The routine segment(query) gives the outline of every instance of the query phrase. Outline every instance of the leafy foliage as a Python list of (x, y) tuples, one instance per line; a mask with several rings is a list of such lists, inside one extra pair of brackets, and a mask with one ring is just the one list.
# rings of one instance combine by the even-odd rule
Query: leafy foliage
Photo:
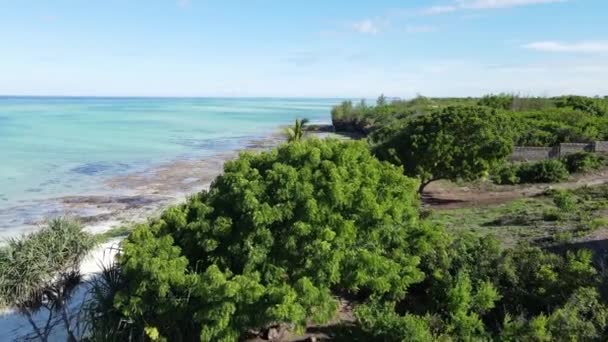
[(567, 155), (563, 158), (563, 162), (570, 173), (587, 172), (598, 169), (606, 164), (605, 157), (595, 154), (584, 152)]
[(592, 288), (580, 288), (574, 292), (566, 304), (562, 307), (554, 311), (551, 315), (541, 314), (527, 320), (523, 317), (513, 320), (509, 315), (505, 319), (500, 338), (503, 341), (589, 341), (600, 340), (604, 337), (608, 315), (608, 307), (602, 303), (596, 290)]
[(450, 243), (441, 248), (445, 253), (436, 253), (423, 268), (428, 267), (435, 272), (428, 272), (425, 281), (417, 285), (408, 298), (401, 302), (374, 303), (361, 306), (357, 311), (357, 316), (363, 329), (377, 340), (398, 341), (425, 341), (448, 340), (466, 341), (489, 340), (500, 337), (500, 340), (515, 341), (527, 340), (534, 341), (573, 341), (579, 336), (586, 340), (600, 340), (605, 337), (607, 310), (597, 292), (597, 288), (601, 287), (596, 269), (592, 266), (591, 253), (583, 250), (576, 253), (568, 253), (564, 256), (547, 252), (539, 248), (522, 245), (512, 249), (501, 250), (493, 238), (466, 233), (456, 235)]
[(275, 323), (288, 323), (301, 328), (309, 321), (326, 322), (336, 313), (335, 292), (349, 292), (363, 297), (402, 298), (411, 285), (422, 280), (425, 276), (418, 267), (422, 256), (429, 252), (438, 235), (419, 221), (417, 213), (416, 181), (403, 176), (400, 169), (374, 159), (363, 142), (320, 141), (312, 139), (284, 145), (273, 151), (257, 155), (243, 154), (239, 159), (226, 163), (224, 174), (216, 179), (208, 192), (203, 192), (190, 199), (187, 204), (167, 210), (160, 220), (138, 227), (125, 242), (120, 265), (126, 285), (114, 295), (114, 306), (141, 331), (146, 327), (156, 328), (160, 335), (176, 340), (188, 340), (197, 336), (204, 341), (233, 341), (248, 329), (263, 329)]
[(332, 109), (332, 120), (337, 131), (353, 131), (368, 134), (371, 141), (378, 143), (385, 141), (405, 126), (413, 118), (452, 106), (467, 107), (475, 107), (482, 111), (486, 108), (492, 108), (506, 115), (509, 119), (509, 125), (512, 132), (513, 144), (521, 146), (553, 146), (565, 142), (590, 142), (596, 140), (608, 140), (608, 100), (604, 98), (594, 98), (571, 96), (551, 98), (533, 97), (526, 97), (510, 94), (501, 94), (497, 95), (488, 95), (481, 98), (430, 98), (419, 96), (409, 101), (397, 100), (388, 103), (384, 100), (382, 105), (372, 106), (354, 105), (348, 101)]
[(287, 138), (287, 141), (290, 142), (299, 141), (303, 139), (304, 135), (304, 128), (309, 121), (308, 119), (296, 119), (296, 120), (293, 127), (289, 127), (285, 129), (285, 134)]
[[(71, 220), (61, 218), (50, 221), (47, 227), (29, 235), (9, 240), (7, 245), (0, 248), (0, 302), (2, 306), (10, 306), (17, 309), (19, 313), (27, 317), (34, 332), (32, 338), (46, 341), (56, 326), (62, 324), (67, 336), (72, 340), (76, 339), (76, 334), (73, 330), (72, 321), (73, 316), (70, 312), (68, 305), (73, 293), (81, 282), (79, 267), (80, 263), (94, 245), (95, 239), (89, 234), (82, 230), (82, 226)], [(48, 318), (44, 323), (35, 322), (32, 318), (34, 314), (42, 311)]]
[(0, 302), (3, 306), (12, 305), (19, 306), (28, 302), (41, 295), (45, 287), (51, 285), (59, 272), (69, 272), (77, 270), (80, 262), (86, 255), (93, 245), (94, 241), (90, 235), (82, 231), (82, 227), (74, 221), (63, 219), (55, 219), (50, 222), (48, 226), (39, 231), (23, 237), (9, 240), (7, 246), (0, 248)]
[(566, 180), (569, 176), (569, 172), (564, 163), (559, 160), (552, 159), (535, 162), (513, 164), (504, 164), (497, 168), (492, 177), (493, 181), (498, 184), (510, 184), (533, 183), (554, 183)]
[(422, 182), (420, 191), (431, 181), (442, 179), (456, 180), (460, 179), (473, 180), (484, 176), (510, 153), (512, 149), (512, 145), (507, 124), (508, 119), (494, 110), (486, 109), (479, 107), (448, 107), (446, 109), (412, 119), (405, 128), (375, 148), (375, 152), (381, 159), (388, 160), (398, 165), (403, 165), (406, 174), (410, 176), (419, 176)]
[(592, 114), (598, 116), (604, 116), (608, 115), (608, 107), (607, 103), (604, 99), (594, 98), (590, 98), (582, 96), (566, 96), (558, 99), (557, 104), (558, 107), (571, 107), (576, 110), (578, 110)]
[(582, 249), (557, 254), (526, 243), (504, 245), (491, 236), (470, 233), (473, 228), (518, 225), (522, 237), (533, 227), (554, 244), (560, 242), (559, 233), (574, 235), (579, 230), (602, 227), (606, 189), (547, 192), (542, 200), (532, 199), (507, 205), (491, 218), (471, 209), (458, 223), (460, 231), (445, 232), (441, 224), (431, 224), (420, 216), (417, 191), (435, 179), (471, 180), (487, 176), (490, 169), (499, 183), (554, 182), (567, 178), (569, 173), (593, 169), (598, 161), (585, 154), (535, 163), (500, 165), (514, 144), (546, 146), (562, 142), (584, 142), (608, 137), (608, 118), (603, 110), (606, 100), (574, 97), (530, 98), (502, 94), (476, 99), (437, 99), (420, 96), (409, 101), (391, 100), (381, 95), (374, 105), (346, 101), (332, 110), (332, 119), (336, 129), (368, 134), (375, 155), (395, 165), (374, 159), (366, 142), (302, 140), (302, 120), (288, 132), (289, 143), (267, 153), (243, 155), (225, 165), (225, 173), (214, 181), (209, 190), (195, 195), (184, 204), (166, 210), (160, 218), (137, 227), (124, 242), (118, 265), (104, 272), (94, 290), (95, 300), (89, 310), (97, 320), (91, 327), (91, 340), (236, 341), (251, 333), (270, 335), (270, 330), (281, 326), (301, 332), (307, 324), (325, 324), (337, 315), (338, 298), (354, 299), (356, 326), (364, 340), (405, 341), (562, 341), (607, 339), (608, 310), (599, 291), (606, 287), (606, 276), (595, 266), (592, 252)]

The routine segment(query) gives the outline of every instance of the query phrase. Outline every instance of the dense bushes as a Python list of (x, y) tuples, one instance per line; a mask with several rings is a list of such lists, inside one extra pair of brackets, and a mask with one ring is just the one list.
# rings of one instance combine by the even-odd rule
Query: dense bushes
[(356, 104), (349, 100), (333, 107), (331, 111), (332, 123), (337, 131), (367, 134), (374, 132), (378, 129), (383, 128), (395, 127), (400, 125), (399, 123), (407, 119), (430, 105), (420, 97), (410, 101), (404, 101), (394, 100), (390, 104), (382, 94), (376, 102), (376, 106), (370, 106), (363, 100)]
[(515, 133), (512, 137), (514, 145), (525, 146), (553, 146), (560, 143), (575, 142), (588, 142), (596, 140), (608, 140), (608, 100), (604, 99), (572, 96), (553, 98), (527, 97), (505, 94), (489, 95), (482, 98), (428, 98), (420, 96), (408, 101), (394, 101), (375, 106), (363, 105), (354, 105), (348, 101), (332, 109), (332, 118), (337, 131), (355, 131), (372, 135), (371, 139), (375, 142), (380, 143), (392, 135), (384, 132), (394, 132), (395, 128), (406, 126), (412, 117), (428, 114), (447, 107), (455, 106), (476, 107), (480, 112), (490, 107), (508, 116), (511, 130)]
[(551, 159), (537, 162), (512, 164), (504, 164), (494, 171), (492, 178), (495, 183), (500, 184), (509, 184), (509, 185), (525, 183), (553, 183), (563, 181), (567, 179), (570, 174), (564, 164), (558, 160)]
[[(446, 234), (441, 227), (431, 225), (420, 218), (415, 190), (418, 182), (402, 175), (401, 169), (373, 158), (364, 142), (304, 140), (293, 142), (267, 153), (247, 154), (225, 165), (225, 173), (216, 179), (209, 191), (196, 194), (186, 204), (166, 210), (160, 219), (138, 227), (124, 243), (114, 288), (96, 309), (100, 314), (92, 334), (106, 340), (167, 338), (172, 341), (236, 341), (249, 332), (278, 331), (285, 327), (297, 330), (314, 323), (323, 324), (336, 316), (339, 298), (352, 298), (357, 327), (350, 339), (394, 341), (431, 341), (524, 340), (528, 339), (569, 340), (579, 335), (591, 340), (605, 338), (608, 310), (598, 294), (603, 279), (593, 266), (591, 253), (585, 250), (558, 255), (525, 244), (504, 250), (495, 238), (469, 233)], [(555, 194), (555, 204), (565, 212), (578, 203), (570, 194)]]
[(557, 98), (556, 105), (559, 107), (570, 107), (574, 109), (589, 113), (598, 116), (604, 116), (608, 115), (608, 102), (606, 99), (583, 97), (585, 96), (566, 96)]
[(606, 159), (602, 156), (590, 153), (583, 152), (569, 155), (560, 159), (552, 159), (535, 162), (519, 163), (510, 164), (506, 163), (499, 166), (492, 171), (492, 180), (497, 184), (509, 185), (525, 183), (553, 183), (566, 180), (571, 173), (587, 172), (598, 169), (606, 164)]
[(558, 160), (551, 159), (533, 163), (526, 163), (520, 164), (517, 173), (521, 183), (550, 183), (559, 182), (567, 179), (569, 175), (568, 171), (562, 162)]
[[(539, 99), (518, 103), (500, 98), (482, 100), (482, 106), (463, 105), (475, 100), (451, 99), (456, 105), (421, 97), (411, 101), (388, 101), (382, 96), (375, 106), (345, 102), (331, 112), (336, 128), (372, 134), (374, 154), (399, 166), (376, 160), (365, 143), (292, 139), (290, 143), (264, 154), (245, 154), (225, 165), (224, 174), (216, 179), (209, 189), (190, 198), (186, 204), (167, 209), (158, 220), (139, 226), (124, 243), (112, 291), (105, 292), (95, 309), (99, 318), (91, 334), (102, 339), (168, 339), (172, 341), (235, 341), (251, 333), (275, 335), (285, 327), (301, 332), (307, 324), (324, 324), (336, 316), (339, 299), (353, 299), (358, 335), (366, 340), (402, 341), (571, 340), (579, 336), (589, 340), (606, 338), (608, 310), (598, 294), (602, 279), (592, 264), (592, 254), (586, 250), (558, 255), (525, 244), (505, 250), (494, 238), (472, 234), (449, 234), (421, 219), (416, 192), (419, 182), (402, 174), (421, 179), (423, 185), (440, 178), (469, 180), (484, 176), (508, 155), (515, 141), (534, 141), (539, 144), (572, 139), (586, 139), (606, 133), (598, 124), (602, 118), (565, 105), (561, 108), (552, 100)], [(504, 166), (494, 174), (500, 183), (553, 182), (565, 179), (569, 170), (585, 170), (596, 164), (589, 156), (573, 156), (568, 159)], [(577, 213), (582, 223), (585, 212), (575, 210), (579, 200), (567, 193), (554, 195), (555, 206), (565, 213)], [(584, 129), (576, 122), (588, 120)]]
[(598, 169), (606, 164), (606, 161), (604, 157), (596, 154), (583, 152), (579, 153), (576, 153), (566, 156), (562, 159), (565, 166), (570, 173), (587, 172)]
[(257, 155), (247, 154), (226, 164), (224, 174), (216, 179), (209, 191), (196, 195), (184, 205), (167, 210), (158, 221), (138, 227), (124, 243), (120, 264), (127, 285), (115, 295), (114, 304), (132, 324), (124, 333), (140, 335), (151, 329), (172, 340), (233, 341), (249, 329), (260, 330), (281, 322), (302, 328), (308, 322), (324, 323), (332, 318), (337, 308), (336, 293), (351, 293), (362, 298), (402, 298), (411, 285), (422, 280), (425, 274), (417, 267), (424, 255), (431, 252), (438, 232), (428, 228), (418, 220), (416, 180), (403, 177), (401, 169), (374, 159), (364, 143), (308, 140), (282, 146), (274, 151)]
[(555, 104), (552, 99), (540, 97), (524, 97), (513, 94), (500, 94), (496, 95), (487, 95), (478, 100), (478, 104), (482, 106), (486, 106), (497, 109), (515, 111), (538, 110), (553, 108), (555, 108)]
[(606, 336), (607, 317), (608, 309), (598, 295), (598, 288), (602, 286), (597, 270), (592, 266), (591, 253), (584, 251), (562, 255), (553, 254), (534, 247), (520, 245), (512, 249), (501, 250), (494, 238), (465, 233), (456, 236), (445, 248), (441, 258), (426, 260), (432, 272), (428, 272), (425, 281), (414, 288), (407, 299), (401, 302), (380, 301), (360, 306), (357, 310), (357, 316), (363, 329), (376, 340), (395, 341), (425, 341), (452, 340), (456, 341), (499, 340), (521, 341), (526, 340), (547, 340), (570, 341), (582, 336), (587, 340), (600, 340)]

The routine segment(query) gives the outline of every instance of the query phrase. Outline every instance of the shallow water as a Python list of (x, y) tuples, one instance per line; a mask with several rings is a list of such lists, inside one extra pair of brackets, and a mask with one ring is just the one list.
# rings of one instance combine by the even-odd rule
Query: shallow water
[[(0, 237), (9, 237), (35, 228), (44, 218), (75, 213), (79, 216), (106, 214), (111, 217), (112, 212), (105, 203), (111, 203), (114, 210), (121, 210), (120, 201), (112, 197), (139, 196), (143, 193), (150, 197), (142, 201), (166, 200), (167, 187), (160, 187), (158, 182), (166, 182), (174, 173), (184, 177), (178, 193), (200, 188), (203, 182), (196, 172), (184, 172), (195, 166), (204, 172), (205, 164), (200, 164), (201, 159), (217, 165), (218, 155), (244, 147), (248, 142), (265, 137), (276, 131), (278, 126), (289, 124), (297, 117), (308, 118), (313, 122), (330, 122), (330, 107), (337, 103), (337, 99), (312, 99), (148, 98), (68, 98), (0, 97)], [(176, 161), (185, 161), (198, 164), (186, 164), (177, 169), (166, 166)], [(119, 184), (116, 180), (137, 180), (137, 189), (128, 181)]]

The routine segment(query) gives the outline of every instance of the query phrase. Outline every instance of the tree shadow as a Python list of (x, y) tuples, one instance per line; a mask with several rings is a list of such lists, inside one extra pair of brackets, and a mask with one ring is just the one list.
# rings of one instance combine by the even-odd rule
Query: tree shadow
[(297, 342), (303, 342), (310, 341), (312, 336), (316, 337), (317, 342), (318, 341), (347, 342), (361, 342), (374, 340), (373, 338), (363, 331), (361, 329), (358, 325), (349, 323), (342, 323), (334, 325), (309, 327), (306, 331), (307, 338), (298, 340)]
[(433, 197), (432, 195), (428, 194), (422, 194), (421, 198), (423, 203), (430, 206), (445, 206), (455, 204), (464, 203), (465, 201), (457, 199), (450, 199)]

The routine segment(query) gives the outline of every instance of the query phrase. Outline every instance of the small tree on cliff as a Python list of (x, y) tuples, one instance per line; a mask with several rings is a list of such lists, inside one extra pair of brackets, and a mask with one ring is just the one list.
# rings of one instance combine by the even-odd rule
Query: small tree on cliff
[(406, 175), (418, 177), (422, 180), (418, 191), (422, 193), (424, 189), (430, 182), (441, 179), (458, 180), (473, 180), (481, 177), (493, 167), (511, 153), (513, 144), (507, 117), (495, 110), (483, 107), (473, 106), (471, 107), (451, 107), (426, 115), (422, 115), (413, 119), (401, 130), (376, 147), (375, 152), (378, 157), (403, 166)]
[(198, 194), (186, 204), (167, 210), (158, 221), (138, 227), (124, 243), (120, 263), (126, 285), (114, 295), (113, 306), (136, 331), (128, 328), (130, 336), (144, 336), (146, 331), (178, 341), (199, 339), (203, 341), (236, 341), (245, 330), (265, 330), (271, 325), (286, 323), (302, 328), (309, 322), (325, 323), (334, 316), (337, 309), (336, 293), (350, 292), (363, 298), (402, 298), (410, 286), (425, 277), (418, 265), (422, 256), (430, 252), (438, 233), (421, 223), (418, 218), (416, 189), (418, 181), (403, 176), (400, 168), (374, 159), (364, 142), (309, 139), (296, 144), (285, 144), (271, 152), (241, 155), (239, 159), (226, 163), (223, 175), (217, 178), (208, 191)]

